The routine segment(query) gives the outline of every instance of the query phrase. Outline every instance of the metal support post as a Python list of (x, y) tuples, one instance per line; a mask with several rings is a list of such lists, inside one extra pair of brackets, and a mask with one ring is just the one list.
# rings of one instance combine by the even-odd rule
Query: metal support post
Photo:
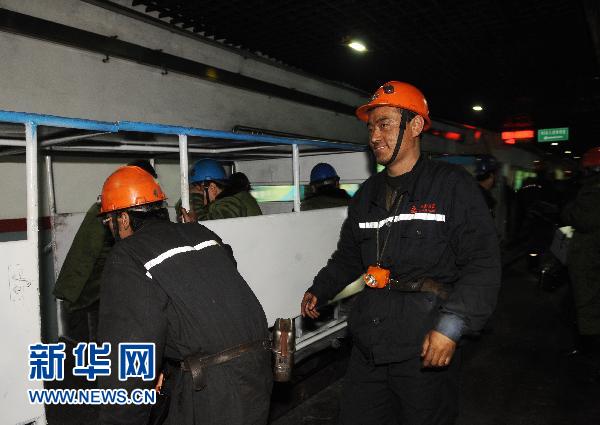
[(188, 162), (188, 140), (187, 135), (183, 134), (179, 134), (179, 139), (180, 169), (180, 175), (181, 197), (182, 207), (188, 211), (190, 210), (189, 195), (189, 188), (188, 171), (189, 167)]
[[(52, 158), (48, 155), (45, 156), (46, 177), (47, 187), (48, 205), (50, 217), (51, 245), (51, 251), (54, 279), (53, 283), (55, 286), (59, 273), (58, 261), (56, 251), (57, 247), (56, 218), (57, 210), (56, 210), (54, 182)], [(65, 336), (66, 332), (65, 323), (65, 314), (62, 300), (56, 298), (56, 313), (57, 335), (58, 337)]]
[(293, 144), (292, 147), (293, 172), (294, 196), (294, 212), (300, 212), (300, 178), (299, 155), (299, 147), (297, 144)]

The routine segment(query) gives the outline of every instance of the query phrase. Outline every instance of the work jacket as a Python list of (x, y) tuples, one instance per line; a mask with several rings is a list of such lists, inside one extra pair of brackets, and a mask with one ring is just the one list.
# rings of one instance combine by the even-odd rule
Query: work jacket
[(66, 309), (71, 312), (85, 308), (97, 302), (99, 298), (101, 275), (107, 257), (112, 247), (114, 240), (108, 228), (101, 223), (98, 217), (100, 210), (99, 204), (94, 203), (87, 212), (77, 232), (60, 271), (53, 293), (58, 298), (64, 300)]
[[(197, 215), (204, 210), (204, 197), (202, 193), (190, 192), (189, 197), (190, 210), (192, 211)], [(180, 198), (175, 205), (176, 218), (178, 222), (182, 222), (182, 212), (181, 214), (182, 202)]]
[[(194, 193), (190, 194), (190, 206), (195, 213), (199, 221), (252, 216), (262, 215), (262, 212), (255, 198), (247, 191), (241, 191), (229, 196), (217, 197), (217, 199), (206, 206), (203, 203), (203, 195)], [(176, 206), (177, 215), (180, 217), (181, 202), (179, 201)], [(178, 221), (182, 221), (179, 217)]]
[(600, 217), (598, 212), (600, 208), (600, 174), (587, 178), (579, 191), (575, 200), (566, 206), (562, 214), (563, 221), (576, 229), (567, 254), (567, 262), (572, 283), (573, 292), (577, 313), (578, 328), (582, 335), (600, 335)]
[[(207, 387), (200, 391), (193, 391), (191, 374), (177, 367), (182, 359), (192, 355), (210, 355), (238, 345), (268, 338), (266, 318), (258, 299), (238, 272), (230, 248), (214, 233), (198, 223), (178, 224), (158, 220), (147, 224), (131, 236), (116, 243), (107, 260), (101, 284), (99, 341), (111, 343), (112, 375), (98, 379), (100, 388), (124, 388), (128, 390), (154, 388), (155, 381), (144, 381), (140, 378), (118, 379), (118, 344), (125, 342), (155, 343), (157, 376), (168, 358), (175, 366), (165, 383), (172, 400), (167, 424), (188, 425), (208, 423), (221, 425), (266, 424), (272, 383), (269, 352), (262, 348), (244, 354), (228, 362), (205, 368)], [(107, 405), (101, 407), (100, 424), (147, 424), (151, 406), (123, 406)]]
[(500, 255), (495, 229), (487, 207), (472, 176), (458, 166), (420, 158), (407, 176), (407, 181), (400, 203), (393, 207), (395, 214), (386, 208), (387, 185), (384, 171), (369, 178), (361, 187), (351, 202), (337, 248), (325, 267), (318, 273), (309, 291), (318, 297), (319, 305), (331, 299), (342, 289), (366, 271), (367, 267), (377, 263), (377, 228), (381, 247), (390, 232), (380, 265), (391, 270), (391, 277), (399, 281), (413, 281), (427, 276), (445, 285), (450, 295), (445, 299), (428, 292), (402, 292), (393, 288), (375, 289), (368, 287), (359, 294), (349, 319), (349, 326), (356, 346), (376, 364), (400, 361), (420, 355), (422, 343), (427, 332), (434, 329), (457, 342), (465, 332), (480, 330), (494, 310), (501, 279)]
[(345, 190), (334, 187), (323, 187), (313, 195), (306, 198), (301, 204), (301, 211), (339, 207), (348, 205), (351, 198)]

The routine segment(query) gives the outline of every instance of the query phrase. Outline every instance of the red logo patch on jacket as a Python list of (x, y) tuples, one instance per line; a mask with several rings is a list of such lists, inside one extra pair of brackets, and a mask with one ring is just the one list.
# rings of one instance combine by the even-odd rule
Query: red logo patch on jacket
[(431, 213), (435, 214), (437, 211), (436, 207), (436, 203), (422, 203), (424, 204), (417, 205), (413, 204), (410, 209), (410, 213), (412, 214), (421, 213)]

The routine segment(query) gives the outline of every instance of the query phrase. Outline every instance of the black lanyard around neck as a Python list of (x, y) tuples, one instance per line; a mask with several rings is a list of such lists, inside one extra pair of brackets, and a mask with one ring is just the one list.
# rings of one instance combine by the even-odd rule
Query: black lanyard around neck
[(392, 225), (398, 213), (402, 199), (403, 199), (404, 193), (397, 195), (397, 189), (394, 189), (392, 196), (398, 199), (394, 199), (392, 206), (393, 211), (392, 215), (387, 217), (385, 225), (387, 225), (389, 228), (386, 234), (382, 248), (380, 249), (379, 237), (381, 226), (378, 225), (376, 232), (376, 263), (379, 267), (381, 265), (381, 261), (385, 251), (390, 235), (392, 232)]

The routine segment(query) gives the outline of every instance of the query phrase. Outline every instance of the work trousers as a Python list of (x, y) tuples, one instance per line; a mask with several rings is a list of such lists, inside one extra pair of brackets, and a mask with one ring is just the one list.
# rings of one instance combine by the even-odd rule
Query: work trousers
[(396, 363), (375, 365), (365, 357), (361, 351), (354, 347), (351, 356), (342, 394), (339, 425), (449, 425), (455, 422), (458, 412), (459, 375), (461, 359), (461, 349), (457, 350), (449, 367), (440, 369), (421, 369), (421, 358), (415, 358)]

